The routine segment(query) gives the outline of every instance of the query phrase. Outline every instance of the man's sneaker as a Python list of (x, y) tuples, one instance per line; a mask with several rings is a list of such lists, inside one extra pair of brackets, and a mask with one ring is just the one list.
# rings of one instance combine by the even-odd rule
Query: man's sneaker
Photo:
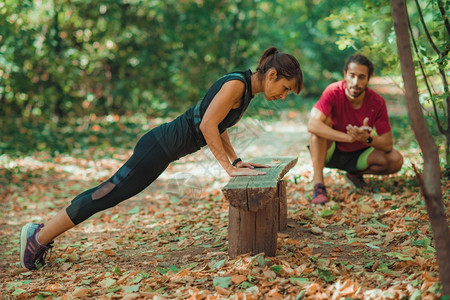
[(46, 245), (41, 245), (37, 240), (37, 234), (44, 225), (45, 224), (41, 224), (29, 223), (22, 227), (20, 235), (20, 262), (23, 267), (32, 270), (39, 269), (37, 268), (45, 265), (45, 261), (47, 253), (52, 247), (53, 241)]
[(317, 183), (314, 187), (312, 203), (315, 204), (325, 204), (329, 200), (327, 195), (326, 188), (322, 183)]
[(362, 175), (360, 174), (352, 174), (347, 172), (344, 177), (346, 180), (348, 182), (352, 184), (357, 188), (363, 188), (365, 185), (366, 187), (366, 182), (364, 180)]

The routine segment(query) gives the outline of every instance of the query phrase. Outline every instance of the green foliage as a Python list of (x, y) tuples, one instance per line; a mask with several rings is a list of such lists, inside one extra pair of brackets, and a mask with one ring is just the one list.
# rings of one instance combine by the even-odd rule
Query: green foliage
[(335, 277), (330, 270), (319, 268), (317, 268), (318, 272), (318, 276), (323, 280), (327, 282), (331, 282), (335, 280), (336, 279)]
[(15, 156), (19, 156), (23, 154), (30, 154), (36, 151), (42, 151), (53, 155), (57, 155), (63, 153), (71, 153), (75, 155), (82, 153), (88, 150), (92, 147), (108, 154), (110, 148), (120, 145), (125, 149), (131, 149), (143, 133), (149, 129), (148, 121), (145, 117), (139, 118), (135, 117), (125, 117), (122, 121), (118, 122), (114, 121), (111, 117), (99, 118), (90, 121), (85, 119), (72, 119), (63, 124), (59, 123), (54, 120), (47, 120), (38, 118), (31, 120), (11, 117), (0, 120), (1, 131), (0, 148), (0, 153)]
[(303, 94), (318, 94), (330, 82), (340, 77), (343, 61), (348, 52), (339, 51), (335, 45), (336, 35), (326, 16), (351, 2), (346, 0), (336, 3), (323, 0), (294, 2), (285, 0), (221, 1), (206, 0), (196, 1), (155, 0), (151, 1), (120, 0), (110, 1), (30, 1), (5, 0), (0, 5), (0, 116), (18, 115), (26, 118), (40, 116), (56, 116), (66, 118), (94, 113), (98, 115), (135, 113), (139, 112), (151, 115), (166, 115), (173, 110), (182, 111), (197, 101), (215, 79), (227, 72), (251, 67), (254, 71), (262, 51), (273, 45), (300, 58), (305, 74), (305, 89)]
[[(449, 1), (443, 0), (430, 0), (426, 1), (410, 1), (408, 7), (409, 16), (412, 36), (413, 52), (417, 52), (414, 58), (416, 66), (416, 75), (420, 93), (420, 99), (425, 113), (436, 120), (429, 125), (430, 130), (439, 132), (446, 137), (446, 155), (447, 165), (449, 165), (450, 155), (450, 133), (448, 109), (450, 102), (447, 79), (448, 71), (448, 53), (450, 49), (449, 28), (444, 24), (449, 15), (443, 15), (439, 6), (448, 14), (449, 8)], [(327, 18), (340, 36), (337, 42), (339, 49), (355, 48), (372, 59), (376, 67), (381, 70), (380, 75), (393, 74), (400, 74), (400, 68), (391, 14), (391, 3), (387, 0), (366, 0), (346, 8), (342, 8), (338, 14), (332, 14)]]
[[(50, 149), (56, 153), (71, 151), (80, 142), (75, 134), (71, 139), (59, 137), (65, 133), (53, 134), (80, 116), (121, 115), (173, 116), (197, 102), (215, 79), (227, 72), (249, 68), (255, 71), (260, 55), (268, 46), (274, 46), (299, 58), (305, 77), (303, 96), (316, 100), (327, 84), (342, 78), (342, 70), (345, 58), (356, 51), (364, 52), (375, 62), (377, 75), (400, 74), (389, 0), (341, 1), (312, 0), (302, 1), (274, 0), (226, 1), (200, 0), (196, 1), (154, 0), (70, 1), (66, 0), (23, 1), (6, 0), (0, 3), (0, 114), (2, 130), (0, 149), (23, 147), (25, 151)], [(443, 128), (448, 127), (448, 95), (436, 75), (448, 65), (447, 56), (437, 57), (427, 40), (420, 23), (417, 8), (410, 4), (410, 17), (420, 53), (419, 59), (436, 86), (431, 94), (424, 92), (420, 98), (427, 112), (432, 112), (432, 102), (439, 109), (438, 116)], [(421, 4), (432, 38), (443, 53), (449, 49), (449, 41), (442, 18), (437, 7), (438, 0), (431, 0)], [(265, 111), (302, 108), (310, 103), (295, 96), (282, 104), (262, 104)], [(25, 144), (21, 145), (9, 139), (18, 134), (9, 132), (18, 128)], [(93, 145), (103, 138), (102, 130), (91, 133), (90, 141)], [(259, 108), (250, 108), (246, 115), (262, 117)], [(40, 126), (37, 138), (31, 134), (30, 127)], [(111, 123), (113, 133), (124, 128)], [(424, 80), (418, 80), (421, 91), (425, 91)], [(444, 9), (448, 10), (448, 1), (444, 1)], [(18, 115), (22, 120), (8, 119)], [(437, 126), (431, 125), (435, 131), (440, 131)], [(86, 130), (90, 127), (78, 126)]]
[[(1, 9), (3, 33), (4, 74), (5, 86), (2, 97), (7, 106), (3, 106), (3, 113), (12, 113), (6, 109), (12, 107), (13, 112), (20, 110), (23, 116), (55, 113), (59, 116), (66, 116), (69, 112), (78, 115), (88, 112), (103, 113), (110, 111), (121, 113), (141, 110), (147, 113), (166, 110), (170, 106), (184, 102), (175, 100), (187, 99), (191, 102), (199, 96), (199, 88), (204, 87), (211, 78), (202, 75), (222, 73), (229, 64), (230, 54), (243, 51), (234, 41), (235, 28), (239, 26), (242, 33), (251, 32), (250, 28), (239, 20), (238, 15), (243, 13), (237, 5), (230, 3), (221, 4), (216, 7), (212, 1), (206, 2), (154, 1), (149, 2), (101, 1), (26, 2), (6, 1)], [(216, 37), (221, 37), (223, 44), (213, 43)], [(222, 17), (212, 18), (218, 14)]]
[(327, 19), (332, 25), (340, 37), (336, 42), (340, 50), (352, 48), (363, 53), (371, 59), (376, 67), (376, 75), (383, 75), (395, 73), (399, 73), (399, 68), (398, 59), (396, 55), (396, 47), (391, 16), (390, 0), (366, 0), (364, 1), (355, 3), (352, 6), (344, 7), (336, 14), (330, 15)]

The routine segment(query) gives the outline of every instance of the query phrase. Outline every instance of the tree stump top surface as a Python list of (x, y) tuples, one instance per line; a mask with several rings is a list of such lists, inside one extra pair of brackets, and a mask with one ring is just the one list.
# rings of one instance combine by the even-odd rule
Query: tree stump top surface
[(257, 176), (237, 176), (232, 178), (222, 190), (227, 201), (235, 207), (246, 210), (257, 211), (262, 208), (271, 200), (272, 200), (277, 191), (277, 184), (284, 176), (297, 162), (297, 157), (259, 157), (250, 161), (257, 163), (265, 164), (270, 166), (270, 168), (261, 168), (268, 174)]

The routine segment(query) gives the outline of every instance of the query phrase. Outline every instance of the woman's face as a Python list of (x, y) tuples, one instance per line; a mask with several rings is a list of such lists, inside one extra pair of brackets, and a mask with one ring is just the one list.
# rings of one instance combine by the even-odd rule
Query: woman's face
[(289, 80), (285, 78), (279, 78), (277, 81), (276, 74), (277, 76), (275, 69), (273, 74), (272, 70), (267, 74), (266, 79), (264, 86), (264, 95), (266, 100), (271, 101), (279, 99), (284, 100), (289, 92), (295, 90), (297, 83), (295, 77)]

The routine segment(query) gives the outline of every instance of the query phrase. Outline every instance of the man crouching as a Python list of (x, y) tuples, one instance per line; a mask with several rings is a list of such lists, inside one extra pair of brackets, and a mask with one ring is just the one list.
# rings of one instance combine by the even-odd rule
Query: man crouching
[(360, 54), (356, 54), (347, 59), (344, 69), (344, 80), (330, 84), (324, 91), (320, 99), (313, 107), (308, 125), (308, 130), (311, 134), (310, 139), (310, 151), (314, 172), (314, 188), (312, 204), (323, 204), (329, 201), (324, 183), (323, 167), (335, 168), (347, 171), (345, 178), (359, 188), (366, 186), (363, 174), (385, 175), (395, 173), (401, 169), (403, 162), (403, 155), (398, 151), (393, 149), (393, 137), (385, 100), (378, 94), (368, 87), (369, 80), (373, 73), (374, 69), (372, 62), (366, 57)]

